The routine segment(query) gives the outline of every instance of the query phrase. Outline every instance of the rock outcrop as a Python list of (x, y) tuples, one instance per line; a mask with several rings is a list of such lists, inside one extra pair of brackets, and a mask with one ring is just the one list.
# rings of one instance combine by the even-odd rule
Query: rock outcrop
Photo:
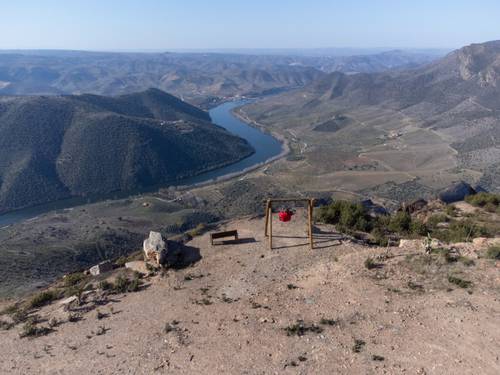
[(445, 203), (448, 204), (464, 200), (465, 196), (476, 194), (476, 191), (472, 187), (472, 186), (467, 183), (461, 181), (454, 184), (441, 191), (439, 194), (439, 199)]
[(163, 239), (161, 233), (153, 231), (151, 231), (148, 238), (144, 241), (143, 246), (145, 257), (145, 261), (151, 261), (159, 265), (163, 264), (166, 258), (168, 250), (166, 242)]

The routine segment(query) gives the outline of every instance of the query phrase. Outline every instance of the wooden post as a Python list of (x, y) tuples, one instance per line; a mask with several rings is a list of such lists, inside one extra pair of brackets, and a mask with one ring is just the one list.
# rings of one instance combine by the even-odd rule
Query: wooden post
[(272, 251), (273, 244), (272, 243), (272, 204), (269, 208), (268, 213), (269, 211), (269, 246)]
[(268, 237), (268, 233), (269, 215), (270, 201), (270, 199), (268, 199), (266, 203), (265, 214), (265, 236)]
[(311, 250), (312, 250), (314, 246), (313, 239), (313, 229), (312, 225), (313, 215), (313, 201), (311, 198), (308, 203), (308, 224), (309, 232), (310, 246)]

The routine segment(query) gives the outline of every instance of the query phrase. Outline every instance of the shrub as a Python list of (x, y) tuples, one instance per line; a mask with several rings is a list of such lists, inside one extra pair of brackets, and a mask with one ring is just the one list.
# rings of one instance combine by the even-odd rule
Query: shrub
[(487, 251), (486, 256), (487, 258), (491, 259), (500, 260), (500, 246), (490, 246)]
[(99, 284), (99, 289), (103, 290), (104, 291), (113, 289), (113, 284), (110, 282), (106, 280), (102, 280)]
[(448, 280), (449, 282), (458, 286), (461, 288), (469, 288), (471, 285), (472, 287), (472, 282), (467, 280), (462, 279), (458, 277), (450, 275), (449, 277), (448, 275)]
[(483, 207), (489, 204), (493, 206), (498, 207), (500, 204), (500, 195), (485, 192), (481, 192), (476, 194), (467, 196), (465, 199), (466, 202), (472, 205), (480, 207)]
[(446, 229), (438, 230), (433, 230), (433, 236), (438, 239), (447, 242), (461, 242), (470, 241), (476, 237), (489, 236), (489, 232), (486, 228), (476, 224), (469, 219), (465, 220), (455, 221), (451, 222), (450, 226)]
[(356, 230), (360, 231), (369, 232), (372, 227), (370, 218), (362, 204), (339, 200), (340, 201), (335, 201), (329, 205), (320, 208), (318, 217), (320, 221), (330, 224), (336, 225), (340, 231), (347, 232), (351, 232)]
[(388, 225), (388, 229), (393, 232), (401, 234), (408, 233), (410, 232), (411, 228), (412, 219), (410, 215), (406, 212), (400, 211), (391, 217), (390, 221)]
[(288, 337), (289, 336), (303, 336), (307, 333), (310, 332), (315, 333), (319, 333), (323, 332), (323, 328), (320, 327), (314, 324), (310, 325), (305, 324), (301, 319), (294, 324), (289, 326), (284, 329), (286, 332)]
[(365, 341), (357, 339), (356, 339), (352, 348), (353, 352), (356, 353), (360, 353), (365, 345), (366, 345)]
[(365, 259), (364, 264), (367, 269), (373, 269), (378, 267), (378, 265), (374, 260), (373, 258), (369, 257)]
[(377, 227), (372, 230), (371, 234), (373, 238), (373, 243), (376, 245), (385, 247), (388, 246), (389, 241), (383, 229), (381, 229)]
[(51, 328), (45, 327), (37, 327), (36, 324), (37, 323), (35, 318), (29, 318), (23, 326), (20, 335), (21, 338), (26, 337), (35, 337), (45, 335), (51, 332), (52, 330)]
[(58, 293), (52, 290), (48, 290), (40, 293), (32, 297), (30, 301), (28, 303), (28, 307), (31, 308), (38, 308), (48, 304), (59, 297)]
[(204, 233), (207, 229), (207, 225), (203, 223), (199, 223), (196, 227), (188, 232), (188, 233), (191, 237), (195, 237), (200, 235)]
[(457, 210), (455, 206), (453, 205), (447, 205), (445, 210), (447, 215), (453, 217), (455, 217), (457, 212), (456, 212)]
[(64, 286), (69, 287), (74, 286), (78, 284), (86, 278), (86, 277), (82, 272), (78, 272), (76, 273), (70, 274), (65, 277), (64, 280)]
[(117, 277), (114, 284), (110, 284), (112, 285), (112, 290), (116, 293), (118, 293), (135, 292), (139, 290), (141, 285), (142, 285), (142, 282), (137, 274), (136, 274), (132, 280), (131, 280), (126, 277), (122, 275), (121, 275)]
[(412, 220), (410, 227), (410, 231), (414, 234), (421, 236), (424, 236), (428, 234), (428, 229), (426, 225), (422, 222), (418, 220)]
[(444, 214), (432, 214), (427, 220), (427, 225), (432, 228), (435, 228), (439, 225), (437, 224), (448, 222), (448, 217)]

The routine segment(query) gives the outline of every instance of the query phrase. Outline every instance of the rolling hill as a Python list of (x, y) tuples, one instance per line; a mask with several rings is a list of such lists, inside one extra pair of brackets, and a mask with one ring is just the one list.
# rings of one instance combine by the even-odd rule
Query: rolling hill
[[(373, 168), (388, 172), (408, 173), (428, 187), (434, 188), (446, 183), (435, 176), (439, 170), (450, 179), (461, 177), (477, 182), (491, 190), (500, 191), (500, 103), (500, 40), (471, 45), (452, 52), (441, 59), (416, 69), (380, 73), (347, 75), (340, 72), (334, 72), (304, 87), (249, 106), (244, 109), (247, 115), (264, 125), (293, 131), (304, 138), (309, 146), (308, 155), (318, 159), (319, 147), (323, 158), (329, 148), (335, 148), (337, 153), (344, 152), (344, 160), (361, 157)], [(333, 122), (340, 117), (344, 119), (344, 127)], [(329, 128), (335, 130), (327, 134), (323, 131), (315, 137), (319, 130)], [(336, 161), (340, 170), (347, 166)]]
[(424, 52), (390, 51), (356, 56), (329, 55), (327, 50), (324, 55), (315, 56), (301, 55), (255, 55), (231, 53), (117, 53), (66, 51), (41, 51), (0, 51), (0, 94), (9, 95), (77, 94), (90, 93), (101, 95), (117, 95), (140, 91), (153, 87), (169, 92), (197, 105), (209, 106), (222, 98), (240, 95), (255, 95), (304, 86), (332, 71), (339, 71), (347, 73), (360, 72), (376, 72), (394, 68), (413, 67), (436, 59), (436, 53)]
[(239, 95), (257, 95), (271, 91), (298, 87), (309, 83), (325, 74), (314, 67), (289, 65), (288, 61), (267, 56), (249, 56), (233, 54), (177, 53), (120, 53), (61, 51), (2, 51), (0, 55), (0, 94), (9, 95), (21, 95), (70, 94), (91, 93), (101, 95), (118, 95), (141, 91), (153, 87), (166, 91), (182, 98), (191, 103), (208, 106), (211, 101)]
[(0, 97), (0, 212), (6, 211), (69, 197), (131, 190), (163, 183), (199, 173), (240, 159), (252, 153), (252, 149), (246, 141), (232, 135), (224, 129), (212, 124), (207, 113), (157, 89), (151, 89), (143, 92), (115, 97), (105, 97), (93, 95), (55, 96)]

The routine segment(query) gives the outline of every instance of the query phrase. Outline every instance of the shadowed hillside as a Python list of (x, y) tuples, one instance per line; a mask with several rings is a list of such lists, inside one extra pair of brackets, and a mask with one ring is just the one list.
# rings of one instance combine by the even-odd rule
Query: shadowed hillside
[(238, 160), (252, 152), (251, 147), (243, 140), (212, 124), (207, 113), (159, 90), (151, 89), (144, 92), (116, 97), (106, 97), (91, 95), (72, 96), (2, 97), (0, 101), (0, 212), (69, 197), (129, 190), (166, 182), (199, 173)]

